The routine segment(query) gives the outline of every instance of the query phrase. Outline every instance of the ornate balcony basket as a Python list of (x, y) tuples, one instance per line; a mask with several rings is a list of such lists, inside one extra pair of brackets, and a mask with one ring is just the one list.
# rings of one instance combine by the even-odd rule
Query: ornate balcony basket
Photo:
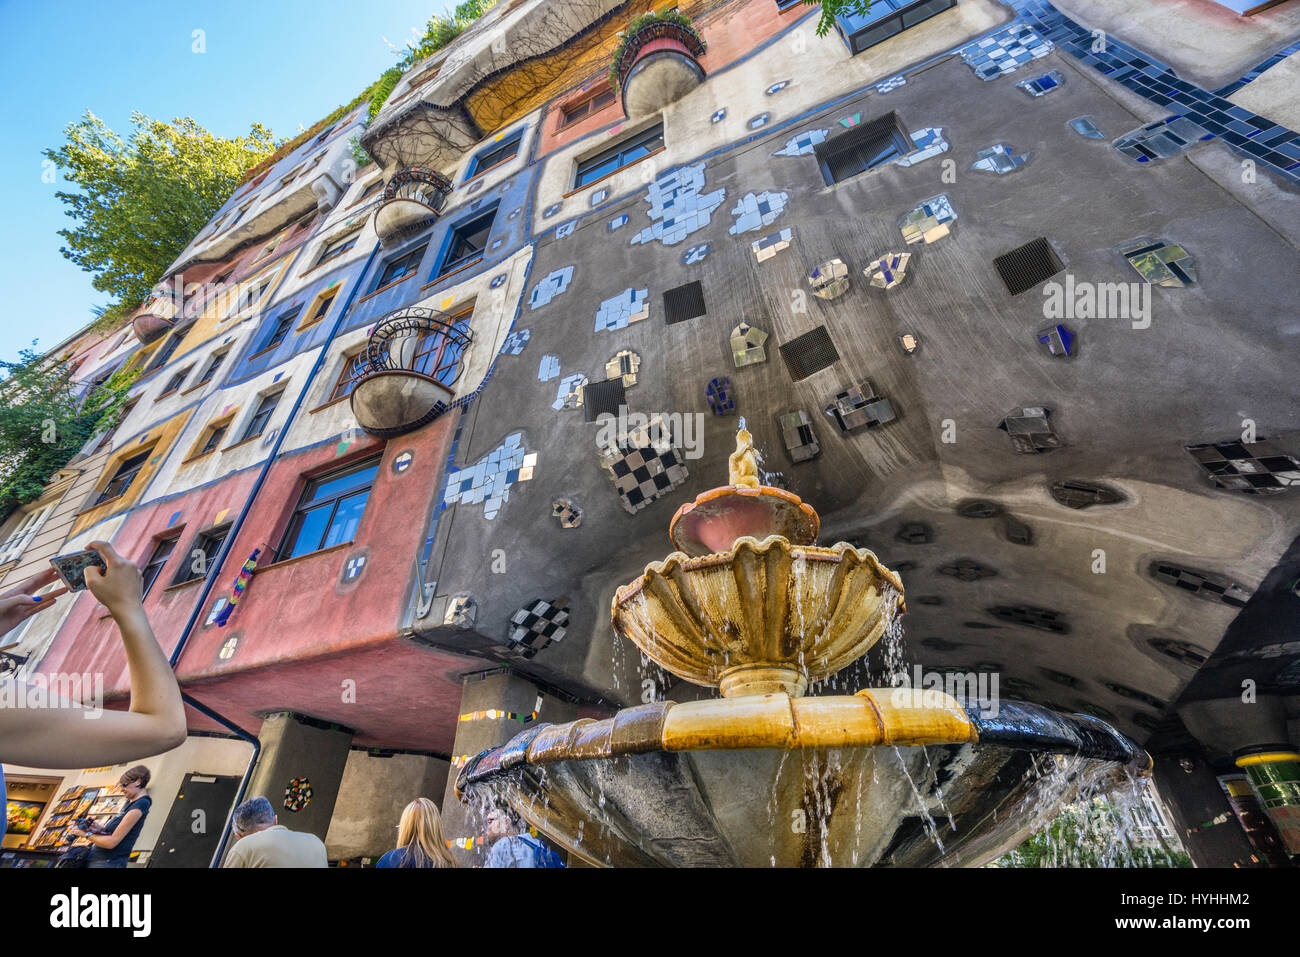
[(697, 59), (706, 51), (706, 44), (690, 25), (665, 19), (652, 19), (630, 29), (617, 53), (612, 77), (621, 93), (624, 112), (631, 120), (656, 113), (687, 94), (703, 81), (705, 74)]
[(375, 213), (375, 229), (383, 245), (392, 245), (431, 226), (444, 207), (453, 185), (442, 173), (425, 167), (407, 167), (394, 174), (385, 187), (383, 201)]
[(452, 386), (459, 372), (461, 357), (473, 340), (465, 321), (454, 322), (443, 313), (428, 308), (410, 307), (386, 317), (375, 326), (366, 349), (354, 361), (350, 402), (356, 421), (368, 433), (387, 438), (410, 432), (435, 420), (447, 410), (454, 393)]

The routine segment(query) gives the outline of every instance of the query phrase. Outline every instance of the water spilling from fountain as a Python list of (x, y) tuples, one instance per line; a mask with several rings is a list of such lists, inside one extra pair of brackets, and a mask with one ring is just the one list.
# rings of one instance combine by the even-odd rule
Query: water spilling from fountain
[(617, 644), (629, 640), (652, 665), (689, 682), (719, 690), (721, 698), (680, 703), (659, 701), (625, 709), (608, 719), (532, 725), (507, 743), (467, 761), (456, 787), (467, 804), (506, 801), (532, 826), (589, 864), (600, 866), (961, 866), (988, 863), (1014, 847), (1061, 806), (1148, 771), (1148, 755), (1102, 720), (1004, 700), (993, 711), (938, 691), (899, 687), (864, 688), (851, 694), (807, 695), (809, 687), (838, 690), (834, 677), (883, 641), (886, 679), (902, 671), (903, 582), (870, 551), (843, 542), (818, 547), (819, 516), (794, 493), (760, 483), (760, 459), (743, 424), (729, 462), (730, 484), (703, 493), (675, 513), (668, 532), (677, 550), (616, 591), (610, 613)]

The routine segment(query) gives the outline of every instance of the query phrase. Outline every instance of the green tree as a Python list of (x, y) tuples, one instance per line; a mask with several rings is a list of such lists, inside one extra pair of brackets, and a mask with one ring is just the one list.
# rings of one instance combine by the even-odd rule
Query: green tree
[(1149, 821), (1149, 816), (1131, 808), (1127, 813), (1102, 797), (1095, 797), (1090, 801), (1065, 806), (1051, 823), (1028, 838), (1019, 846), (994, 862), (992, 866), (1020, 868), (1063, 867), (1089, 868), (1122, 866), (1145, 867), (1191, 867), (1190, 857), (1179, 847), (1171, 847), (1163, 841), (1135, 841), (1130, 834), (1138, 818)]
[(106, 324), (117, 321), (144, 301), (171, 263), (210, 220), (249, 169), (269, 153), (275, 145), (269, 129), (254, 123), (248, 136), (231, 139), (215, 136), (188, 117), (164, 124), (139, 113), (132, 113), (133, 132), (125, 140), (89, 111), (83, 117), (65, 128), (66, 143), (44, 153), (80, 191), (56, 193), (77, 226), (59, 232), (68, 243), (60, 249), (63, 256), (95, 275), (92, 286), (115, 297), (102, 318)]
[(803, 4), (821, 7), (821, 16), (815, 31), (817, 36), (825, 36), (834, 25), (835, 17), (839, 15), (866, 15), (870, 9), (872, 0), (802, 0)]
[(64, 467), (91, 437), (117, 425), (131, 384), (138, 376), (139, 372), (119, 372), (96, 384), (82, 397), (79, 384), (73, 382), (74, 370), (68, 361), (24, 349), (18, 361), (0, 361), (0, 371), (6, 374), (0, 382), (0, 523), (18, 507), (39, 497), (54, 472)]

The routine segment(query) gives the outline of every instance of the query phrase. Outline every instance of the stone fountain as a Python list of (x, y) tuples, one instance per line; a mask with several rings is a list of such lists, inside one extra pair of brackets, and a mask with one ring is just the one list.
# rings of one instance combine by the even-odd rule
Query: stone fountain
[(792, 492), (761, 485), (752, 441), (743, 424), (729, 462), (730, 482), (679, 508), (669, 527), (676, 551), (615, 592), (612, 627), (658, 666), (690, 682), (719, 689), (721, 698), (679, 703), (667, 701), (624, 709), (608, 719), (532, 725), (507, 743), (467, 761), (457, 780), (457, 792), (468, 804), (506, 801), (529, 823), (577, 858), (596, 866), (955, 866), (982, 864), (1015, 845), (1081, 788), (1149, 773), (1150, 757), (1104, 721), (1026, 703), (960, 701), (942, 691), (901, 688), (863, 689), (852, 695), (804, 696), (810, 684), (824, 680), (865, 655), (905, 611), (902, 582), (870, 552), (845, 543), (818, 547), (818, 514)]

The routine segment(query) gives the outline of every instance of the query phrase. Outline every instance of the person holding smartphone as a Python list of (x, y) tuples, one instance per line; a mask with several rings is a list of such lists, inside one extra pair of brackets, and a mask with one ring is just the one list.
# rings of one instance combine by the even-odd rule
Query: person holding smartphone
[[(120, 763), (160, 754), (182, 744), (186, 737), (186, 718), (179, 686), (147, 619), (142, 605), (142, 576), (139, 568), (116, 552), (107, 542), (96, 541), (89, 544), (105, 564), (85, 569), (86, 588), (108, 609), (119, 629), (126, 654), (130, 679), (130, 706), (128, 711), (98, 710), (96, 720), (87, 720), (87, 710), (52, 701), (49, 708), (0, 707), (0, 762), (39, 767), (86, 767)], [(0, 596), (0, 636), (54, 604), (67, 588), (40, 595), (33, 594), (56, 580), (57, 574), (53, 569), (33, 576)], [(9, 700), (20, 702), (32, 700), (24, 687), (17, 687)]]
[(66, 831), (73, 836), (87, 838), (93, 846), (85, 860), (87, 868), (125, 868), (151, 806), (151, 799), (145, 792), (151, 773), (145, 765), (139, 765), (126, 770), (119, 780), (119, 785), (128, 799), (127, 805), (104, 825), (90, 830), (74, 825)]

